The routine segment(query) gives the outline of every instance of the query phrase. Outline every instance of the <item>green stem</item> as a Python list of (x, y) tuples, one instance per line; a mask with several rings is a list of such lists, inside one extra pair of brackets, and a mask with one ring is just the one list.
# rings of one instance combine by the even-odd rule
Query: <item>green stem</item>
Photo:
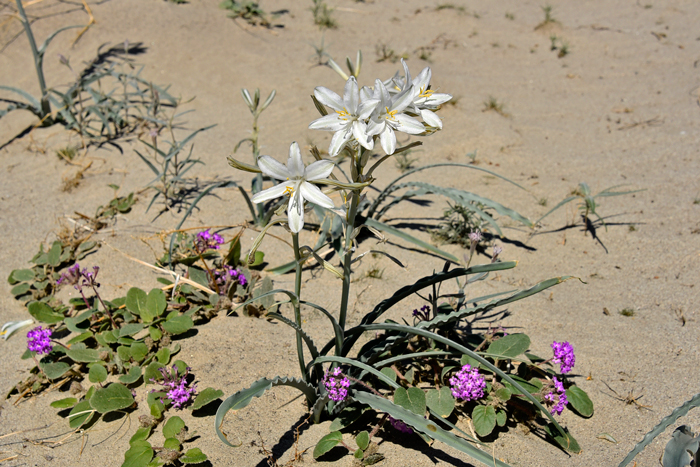
[[(344, 271), (340, 311), (339, 320), (338, 320), (340, 328), (344, 333), (345, 327), (351, 279), (352, 245), (352, 236), (354, 232), (354, 223), (359, 200), (359, 193), (352, 191), (350, 207), (348, 212), (346, 233), (345, 236), (345, 249), (343, 263), (343, 273)], [(336, 353), (338, 356), (342, 346), (336, 346)]]
[(43, 72), (43, 54), (38, 51), (32, 30), (22, 4), (22, 0), (16, 0), (17, 7), (33, 54), (35, 66), (40, 87), (42, 112), (41, 118), (44, 118), (51, 113), (50, 103), (49, 103), (45, 80)]
[[(302, 270), (301, 253), (299, 247), (298, 233), (292, 233), (293, 245), (296, 263), (295, 288), (295, 293), (297, 297), (294, 307), (295, 322), (301, 329), (302, 323), (300, 309), (300, 298), (301, 288)], [(308, 377), (306, 373), (306, 367), (303, 352), (303, 342), (301, 337), (297, 332), (296, 336), (297, 350), (299, 363), (304, 381), (307, 381)]]

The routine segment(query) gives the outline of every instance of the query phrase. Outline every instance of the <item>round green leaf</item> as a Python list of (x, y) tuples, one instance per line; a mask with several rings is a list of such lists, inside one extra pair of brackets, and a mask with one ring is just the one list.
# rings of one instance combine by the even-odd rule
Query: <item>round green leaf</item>
[(70, 370), (70, 365), (64, 362), (55, 362), (51, 363), (45, 364), (40, 364), (41, 368), (46, 375), (50, 380), (54, 380), (59, 378), (63, 375)]
[(166, 449), (180, 451), (181, 447), (181, 445), (179, 441), (175, 438), (167, 438), (164, 442), (164, 443), (163, 447)]
[(192, 320), (189, 316), (185, 315), (180, 315), (173, 318), (169, 319), (162, 323), (162, 326), (164, 330), (173, 335), (181, 334), (187, 331), (192, 328), (194, 324)]
[(77, 399), (73, 397), (68, 397), (70, 398), (66, 398), (55, 401), (50, 404), (50, 406), (59, 409), (64, 409), (74, 407), (77, 403)]
[(363, 459), (364, 457), (364, 452), (362, 449), (358, 449), (354, 452), (353, 456), (357, 459)]
[(165, 310), (167, 305), (165, 293), (161, 289), (155, 288), (148, 293), (145, 310), (148, 312), (141, 316), (145, 323), (151, 322), (156, 317), (160, 316)]
[(142, 311), (146, 309), (147, 296), (146, 292), (136, 287), (132, 287), (127, 293), (126, 300), (126, 308), (133, 313), (137, 315), (141, 316)]
[(472, 415), (472, 419), (475, 431), (481, 437), (487, 436), (494, 430), (496, 423), (496, 414), (493, 406), (477, 405), (473, 410)]
[(70, 428), (75, 429), (88, 423), (92, 418), (95, 412), (91, 406), (89, 400), (84, 400), (75, 405), (69, 414), (69, 424)]
[(186, 464), (198, 464), (207, 461), (207, 456), (198, 448), (192, 448), (185, 452), (183, 456), (178, 459), (181, 463)]
[(31, 269), (20, 269), (18, 270), (13, 270), (8, 277), (8, 282), (12, 285), (18, 282), (24, 282), (31, 281), (35, 276), (35, 272)]
[(396, 389), (394, 396), (394, 403), (418, 415), (423, 416), (426, 410), (426, 397), (424, 391), (418, 388), (412, 387), (407, 390), (401, 387)]
[(510, 334), (499, 339), (491, 343), (486, 353), (490, 354), (499, 355), (506, 357), (514, 358), (523, 353), (530, 347), (530, 338), (525, 334), (520, 333), (518, 334)]
[(134, 342), (130, 348), (130, 354), (134, 361), (138, 362), (142, 362), (145, 358), (148, 353), (148, 347), (144, 343), (140, 342)]
[(150, 444), (144, 440), (139, 441), (132, 442), (130, 449), (125, 452), (125, 458), (121, 467), (146, 467), (151, 461), (154, 455), (154, 452)]
[(129, 323), (121, 327), (118, 331), (119, 337), (123, 337), (132, 336), (137, 333), (141, 331), (145, 326), (141, 323)]
[(160, 363), (166, 365), (168, 364), (170, 360), (171, 352), (169, 348), (165, 347), (159, 350), (156, 354), (156, 360)]
[(572, 386), (566, 389), (566, 393), (567, 399), (569, 403), (577, 413), (586, 418), (588, 418), (592, 416), (594, 412), (593, 404), (586, 392), (577, 386)]
[(342, 441), (342, 434), (338, 431), (334, 431), (325, 436), (319, 441), (314, 449), (313, 454), (314, 459), (316, 459), (329, 451), (338, 444)]
[(222, 390), (216, 390), (210, 387), (200, 392), (196, 397), (191, 408), (193, 410), (197, 410), (203, 407), (217, 399), (223, 397), (224, 393)]
[(132, 444), (137, 441), (144, 441), (150, 436), (152, 429), (151, 427), (140, 427), (134, 434), (130, 439), (129, 443)]
[(38, 321), (45, 323), (50, 324), (58, 323), (64, 319), (64, 315), (56, 312), (44, 302), (35, 301), (28, 304), (28, 311), (31, 316)]
[(356, 437), (356, 442), (359, 448), (363, 451), (367, 449), (370, 441), (369, 434), (367, 431), (361, 431)]
[(61, 258), (62, 246), (60, 241), (54, 241), (52, 246), (48, 253), (48, 262), (51, 266), (58, 267), (61, 262)]
[(125, 384), (132, 384), (139, 380), (141, 376), (141, 368), (137, 365), (133, 365), (129, 370), (128, 374), (120, 376), (119, 381)]
[(507, 414), (504, 410), (500, 410), (496, 412), (496, 421), (499, 427), (503, 427), (505, 424), (507, 420)]
[(451, 414), (455, 406), (455, 400), (451, 393), (450, 387), (443, 386), (439, 390), (435, 389), (429, 390), (426, 396), (426, 400), (427, 406), (439, 415), (446, 418)]
[(179, 435), (181, 431), (185, 426), (184, 422), (181, 418), (177, 416), (173, 416), (167, 420), (162, 430), (164, 438), (173, 438)]
[(163, 377), (159, 369), (166, 367), (162, 364), (157, 362), (151, 362), (146, 368), (144, 374), (144, 380), (146, 384), (152, 384), (152, 380), (158, 381), (162, 379)]
[(91, 407), (101, 413), (105, 413), (130, 407), (134, 403), (134, 399), (129, 389), (125, 386), (119, 383), (111, 383), (108, 387), (96, 390), (90, 400)]
[(506, 387), (502, 387), (495, 392), (496, 397), (502, 401), (502, 402), (506, 402), (510, 399), (512, 395), (511, 391), (507, 388)]
[(18, 297), (25, 294), (29, 292), (31, 288), (31, 284), (29, 283), (20, 283), (12, 288), (11, 291), (10, 291), (13, 297)]
[(97, 364), (90, 367), (88, 378), (90, 382), (95, 383), (101, 383), (107, 380), (108, 374), (106, 369), (102, 364)]
[(66, 352), (67, 356), (76, 362), (85, 362), (83, 363), (97, 362), (101, 361), (99, 357), (99, 351), (91, 349), (75, 348), (67, 349)]

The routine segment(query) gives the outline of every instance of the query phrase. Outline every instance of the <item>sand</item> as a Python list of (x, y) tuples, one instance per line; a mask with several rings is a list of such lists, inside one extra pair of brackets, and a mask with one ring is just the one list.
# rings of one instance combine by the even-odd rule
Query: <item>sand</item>
[[(438, 2), (328, 0), (339, 28), (323, 33), (327, 51), (339, 61), (363, 50), (362, 85), (392, 76), (401, 64), (378, 60), (374, 50), (381, 45), (407, 56), (413, 74), (430, 65), (435, 89), (455, 95), (454, 104), (441, 109), (444, 130), (423, 140), (415, 166), (447, 161), (467, 163), (475, 150), (477, 167), (493, 170), (523, 186), (525, 191), (481, 172), (440, 167), (424, 173), (422, 180), (477, 192), (537, 220), (583, 181), (596, 193), (615, 184), (640, 193), (600, 199), (599, 211), (608, 228), (596, 223), (597, 239), (586, 233), (574, 203), (551, 214), (535, 233), (504, 219), (503, 260), (519, 260), (518, 268), (494, 275), (473, 293), (523, 288), (553, 276), (572, 275), (579, 278), (509, 307), (499, 325), (529, 334), (535, 354), (548, 355), (552, 340), (572, 342), (576, 352), (575, 381), (595, 402), (595, 416), (586, 420), (567, 410), (560, 418), (578, 440), (583, 452), (571, 456), (534, 433), (513, 425), (488, 442), (496, 457), (514, 466), (614, 466), (663, 416), (698, 392), (698, 316), (700, 257), (700, 197), (699, 118), (700, 3), (689, 1), (551, 1), (556, 22), (536, 29), (544, 17), (539, 1), (454, 2), (461, 9), (436, 9)], [(284, 161), (291, 141), (298, 141), (308, 162), (311, 143), (327, 150), (331, 134), (306, 129), (317, 115), (309, 96), (319, 84), (341, 92), (344, 83), (330, 68), (315, 65), (312, 45), (321, 43), (322, 33), (313, 23), (309, 2), (261, 1), (264, 11), (288, 10), (268, 29), (227, 18), (215, 1), (195, 0), (179, 5), (160, 0), (88, 1), (96, 22), (73, 47), (76, 30), (64, 32), (49, 46), (44, 65), (49, 87), (72, 82), (72, 72), (58, 62), (59, 52), (79, 71), (102, 44), (142, 43), (143, 52), (133, 58), (144, 67), (142, 75), (188, 101), (187, 129), (217, 125), (195, 137), (194, 155), (206, 163), (190, 172), (202, 182), (226, 178), (248, 187), (250, 177), (229, 167), (226, 161), (237, 142), (249, 135), (251, 119), (239, 89), (277, 90), (277, 97), (260, 119), (262, 152)], [(99, 265), (105, 297), (123, 296), (130, 287), (155, 288), (157, 274), (110, 247), (150, 263), (163, 252), (156, 233), (175, 227), (184, 213), (145, 211), (153, 191), (143, 191), (152, 174), (133, 151), (145, 149), (134, 134), (113, 146), (91, 147), (70, 166), (56, 156), (56, 150), (81, 140), (58, 125), (15, 137), (36, 120), (29, 112), (15, 111), (0, 119), (0, 278), (27, 264), (42, 242), (51, 242), (76, 211), (89, 215), (114, 196), (109, 183), (120, 185), (119, 194), (140, 193), (134, 209), (94, 236), (106, 243), (85, 262)], [(2, 402), (1, 454), (5, 466), (120, 466), (138, 415), (146, 412), (144, 386), (137, 389), (138, 409), (130, 415), (60, 441), (71, 432), (48, 404), (67, 395), (55, 390), (15, 404), (15, 397)], [(228, 396), (263, 376), (298, 376), (291, 329), (268, 320), (221, 315), (183, 341), (180, 355), (193, 369), (200, 386), (221, 388)], [(306, 416), (296, 391), (279, 388), (229, 419), (226, 426), (244, 444), (236, 449), (224, 446), (215, 436), (212, 417), (191, 417), (189, 410), (181, 413), (212, 465), (267, 466), (261, 443), (283, 464), (295, 456), (293, 427)], [(403, 270), (386, 259), (366, 259), (358, 266), (351, 293), (350, 325), (394, 290), (443, 266), (443, 261), (395, 238), (377, 247), (370, 238), (359, 249), (382, 248), (406, 264)], [(379, 435), (386, 466), (472, 465), (468, 457), (442, 444), (425, 445), (416, 436)], [(6, 20), (1, 28), (0, 84), (39, 93), (28, 44), (18, 21)], [(250, 216), (237, 189), (227, 187), (204, 199), (184, 227), (240, 224)], [(39, 42), (58, 27), (88, 22), (80, 1), (42, 0), (26, 7)], [(384, 221), (411, 227), (414, 235), (426, 240), (447, 202), (432, 195), (424, 205), (399, 204)], [(25, 376), (31, 361), (21, 361), (25, 341), (20, 334), (0, 344), (3, 395)], [(310, 300), (337, 311), (340, 284), (329, 272), (305, 271), (303, 293)], [(692, 411), (655, 440), (636, 460), (639, 467), (656, 465), (673, 428), (683, 422), (697, 428), (699, 412)], [(7, 283), (0, 294), (0, 322), (26, 318), (26, 309), (10, 295)], [(332, 335), (324, 317), (305, 309), (305, 329), (322, 343)], [(281, 242), (268, 238), (262, 246), (271, 267), (291, 260), (291, 250)], [(297, 450), (311, 448), (329, 430), (328, 422), (302, 430)], [(379, 188), (400, 174), (391, 160), (376, 173)], [(399, 320), (421, 303), (417, 297), (388, 315)], [(64, 191), (65, 181), (92, 162), (72, 191)], [(569, 45), (566, 56), (550, 49), (552, 34)], [(274, 276), (276, 287), (293, 288), (293, 275)], [(503, 105), (502, 112), (484, 111), (490, 96)], [(351, 458), (335, 456), (327, 465), (351, 465)], [(249, 248), (255, 233), (248, 229), (243, 238), (244, 249)], [(621, 401), (631, 393), (646, 409)], [(15, 2), (3, 0), (0, 12), (11, 13)], [(383, 269), (382, 278), (367, 278), (367, 270)], [(460, 246), (444, 245), (445, 250), (461, 257)], [(312, 244), (315, 235), (307, 230), (301, 240)], [(634, 310), (634, 317), (618, 314), (622, 309)], [(303, 463), (315, 463), (308, 451)], [(240, 159), (251, 161), (244, 147)]]

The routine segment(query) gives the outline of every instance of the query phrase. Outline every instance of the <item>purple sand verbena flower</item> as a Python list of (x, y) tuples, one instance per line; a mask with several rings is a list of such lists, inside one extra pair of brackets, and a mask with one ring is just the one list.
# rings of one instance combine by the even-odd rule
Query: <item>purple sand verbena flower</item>
[(555, 341), (551, 344), (554, 355), (551, 362), (560, 364), (560, 372), (563, 374), (570, 372), (573, 368), (575, 364), (575, 357), (572, 345), (568, 342), (563, 342), (559, 343)]
[(544, 396), (545, 405), (552, 406), (550, 411), (552, 415), (556, 414), (560, 416), (568, 402), (564, 387), (562, 382), (555, 377), (553, 377), (553, 381), (554, 389)]
[(159, 369), (163, 377), (163, 381), (157, 381), (152, 378), (151, 382), (157, 383), (169, 389), (166, 394), (174, 408), (182, 409), (182, 407), (191, 401), (196, 395), (196, 384), (189, 387), (187, 380), (189, 374), (190, 368), (186, 368), (184, 375), (180, 376), (176, 365), (173, 365), (170, 371), (165, 368)]
[(486, 387), (486, 383), (483, 377), (479, 373), (477, 368), (467, 364), (463, 366), (461, 370), (456, 373), (449, 381), (451, 388), (452, 395), (456, 398), (466, 401), (476, 400), (482, 398)]
[(51, 341), (52, 329), (43, 329), (41, 325), (28, 332), (27, 337), (28, 339), (27, 346), (30, 351), (40, 354), (48, 354), (53, 348)]
[(426, 321), (430, 319), (430, 314), (431, 308), (427, 305), (423, 305), (420, 310), (414, 309), (412, 313), (413, 316)]
[(209, 249), (219, 249), (224, 242), (224, 238), (215, 233), (212, 234), (208, 229), (198, 233), (195, 238), (195, 245), (198, 251), (203, 252)]
[(322, 381), (329, 394), (329, 398), (336, 402), (344, 401), (348, 395), (348, 389), (350, 385), (349, 379), (345, 376), (343, 376), (340, 367), (337, 367), (329, 372), (327, 371), (324, 376)]
[(224, 265), (223, 267), (214, 271), (215, 280), (219, 287), (219, 293), (222, 295), (226, 295), (231, 287), (238, 284), (244, 287), (247, 285), (247, 280), (242, 272), (238, 268), (234, 268), (228, 265)]

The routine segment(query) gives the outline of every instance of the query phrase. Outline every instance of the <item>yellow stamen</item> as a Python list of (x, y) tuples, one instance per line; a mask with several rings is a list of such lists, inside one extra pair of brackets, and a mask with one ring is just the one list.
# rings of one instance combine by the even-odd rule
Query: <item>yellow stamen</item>
[(420, 92), (419, 97), (427, 98), (428, 97), (433, 96), (431, 95), (435, 92), (432, 90), (425, 90), (424, 88), (420, 88)]
[(336, 111), (341, 119), (346, 120), (350, 115), (348, 111), (347, 111), (344, 107), (342, 111)]
[(385, 107), (386, 112), (387, 114), (387, 118), (394, 119), (395, 116), (398, 111), (398, 110), (389, 111), (388, 107)]
[(287, 186), (283, 194), (284, 195), (290, 194), (289, 195), (291, 196), (293, 194), (294, 190), (295, 189), (291, 186)]

